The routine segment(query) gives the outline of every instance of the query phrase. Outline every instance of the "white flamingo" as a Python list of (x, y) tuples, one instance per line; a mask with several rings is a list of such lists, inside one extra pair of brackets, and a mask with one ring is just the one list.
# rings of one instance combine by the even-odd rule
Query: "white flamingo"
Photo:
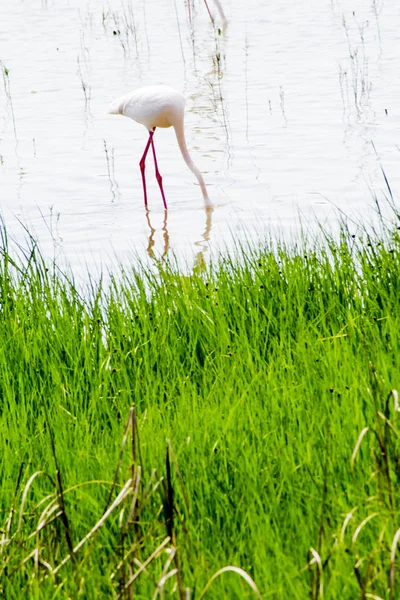
[(187, 148), (184, 132), (184, 118), (185, 98), (179, 91), (167, 86), (160, 85), (139, 88), (115, 100), (107, 112), (111, 114), (120, 114), (128, 117), (145, 126), (149, 133), (149, 137), (142, 157), (139, 163), (142, 177), (144, 196), (145, 207), (148, 207), (145, 173), (145, 160), (151, 144), (154, 159), (156, 179), (159, 185), (165, 209), (167, 209), (166, 201), (162, 183), (162, 177), (159, 173), (153, 137), (156, 127), (164, 128), (173, 127), (183, 157), (189, 168), (197, 178), (203, 195), (205, 206), (212, 206), (202, 175), (192, 160)]

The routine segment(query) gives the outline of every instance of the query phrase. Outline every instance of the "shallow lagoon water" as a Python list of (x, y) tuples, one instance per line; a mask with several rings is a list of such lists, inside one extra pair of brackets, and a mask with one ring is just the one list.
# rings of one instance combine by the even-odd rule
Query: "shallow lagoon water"
[[(289, 237), (298, 230), (300, 217), (312, 227), (316, 219), (331, 226), (342, 212), (357, 220), (374, 218), (374, 193), (385, 208), (383, 167), (395, 198), (400, 186), (400, 69), (399, 38), (400, 6), (388, 1), (278, 2), (222, 0), (229, 26), (222, 32), (216, 8), (214, 28), (202, 0), (195, 0), (191, 25), (184, 0), (110, 0), (104, 3), (57, 0), (7, 3), (1, 0), (0, 48), (3, 82), (0, 91), (0, 210), (10, 235), (20, 244), (27, 237), (21, 222), (37, 237), (45, 257), (68, 262), (76, 273), (107, 271), (118, 262), (129, 266), (134, 258), (173, 252), (191, 262), (230, 244), (269, 229)], [(169, 208), (166, 216), (148, 156), (149, 214), (144, 213), (139, 161), (148, 136), (145, 129), (127, 118), (105, 114), (111, 100), (138, 86), (161, 83), (174, 86), (187, 96), (186, 137), (193, 159), (204, 174), (215, 208), (212, 214), (204, 211), (200, 188), (181, 157), (173, 130), (157, 130), (155, 140)]]

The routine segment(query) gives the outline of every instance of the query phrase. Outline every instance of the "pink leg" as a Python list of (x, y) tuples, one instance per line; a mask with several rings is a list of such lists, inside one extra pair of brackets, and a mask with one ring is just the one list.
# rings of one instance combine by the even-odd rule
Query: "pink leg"
[(164, 205), (164, 207), (167, 211), (167, 206), (164, 192), (162, 184), (162, 177), (160, 173), (159, 173), (154, 144), (153, 139), (153, 137), (155, 129), (155, 127), (151, 133), (150, 131), (150, 139), (152, 147), (153, 154), (155, 166), (155, 172), (157, 181), (159, 185)]
[(149, 131), (149, 138), (142, 157), (139, 163), (140, 168), (142, 177), (143, 188), (144, 194), (144, 202), (146, 209), (147, 207), (147, 192), (146, 188), (145, 169), (145, 161), (150, 145), (152, 142), (153, 131)]
[(208, 5), (207, 0), (204, 0), (205, 4), (209, 14), (210, 18), (212, 22), (213, 24), (214, 22), (214, 20)]

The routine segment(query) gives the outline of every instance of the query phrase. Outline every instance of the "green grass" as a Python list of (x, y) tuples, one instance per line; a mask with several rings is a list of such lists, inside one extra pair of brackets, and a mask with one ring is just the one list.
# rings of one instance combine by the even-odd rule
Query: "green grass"
[[(35, 251), (22, 262), (12, 258), (5, 246), (0, 265), (0, 403), (1, 509), (0, 584), (2, 598), (108, 598), (119, 597), (152, 598), (163, 571), (178, 569), (165, 583), (165, 597), (200, 597), (211, 576), (224, 566), (240, 566), (255, 583), (264, 599), (375, 598), (394, 600), (400, 593), (395, 534), (400, 526), (399, 493), (400, 460), (399, 419), (394, 403), (400, 375), (400, 238), (396, 228), (377, 239), (353, 239), (344, 226), (340, 239), (286, 246), (238, 249), (236, 256), (221, 257), (206, 271), (183, 276), (173, 267), (160, 264), (155, 274), (145, 268), (122, 274), (106, 289), (95, 284), (84, 296), (54, 266), (48, 270)], [(239, 572), (225, 571), (212, 582), (204, 598), (257, 598), (252, 582)], [(130, 477), (126, 497), (101, 521), (101, 525), (64, 565), (63, 560), (110, 508)], [(123, 590), (130, 578), (164, 541), (170, 552), (161, 551), (136, 578), (130, 592)]]

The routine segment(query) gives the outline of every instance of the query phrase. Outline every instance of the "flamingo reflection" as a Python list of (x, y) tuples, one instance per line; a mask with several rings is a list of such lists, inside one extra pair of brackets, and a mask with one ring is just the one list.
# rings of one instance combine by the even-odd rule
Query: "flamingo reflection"
[(212, 224), (212, 215), (214, 210), (213, 206), (206, 206), (204, 207), (206, 218), (205, 229), (202, 235), (202, 239), (196, 242), (195, 241), (195, 246), (199, 247), (200, 251), (196, 255), (194, 269), (195, 271), (200, 272), (204, 270), (206, 265), (205, 258), (204, 254), (209, 250), (209, 241), (211, 232)]
[[(156, 258), (153, 248), (155, 244), (154, 237), (156, 230), (152, 225), (150, 219), (150, 212), (147, 208), (145, 212), (150, 232), (148, 245), (147, 250), (148, 255), (153, 259), (157, 259)], [(168, 251), (169, 247), (169, 235), (167, 227), (167, 223), (168, 211), (164, 209), (163, 225), (162, 229), (163, 233), (163, 251), (161, 255), (161, 259), (164, 259)]]
[[(209, 249), (209, 241), (211, 233), (213, 208), (212, 206), (206, 206), (204, 208), (206, 220), (205, 221), (205, 229), (201, 236), (201, 240), (194, 242), (194, 245), (201, 249), (195, 254), (194, 270), (200, 272), (204, 269), (206, 264), (204, 255)], [(149, 234), (147, 252), (150, 258), (154, 260), (157, 260), (154, 248), (155, 244), (155, 237), (156, 229), (152, 226), (150, 218), (150, 210), (145, 210), (146, 218), (149, 229)], [(163, 234), (163, 250), (161, 256), (161, 260), (165, 259), (169, 249), (169, 235), (167, 225), (168, 213), (165, 209), (164, 214), (162, 230)]]

